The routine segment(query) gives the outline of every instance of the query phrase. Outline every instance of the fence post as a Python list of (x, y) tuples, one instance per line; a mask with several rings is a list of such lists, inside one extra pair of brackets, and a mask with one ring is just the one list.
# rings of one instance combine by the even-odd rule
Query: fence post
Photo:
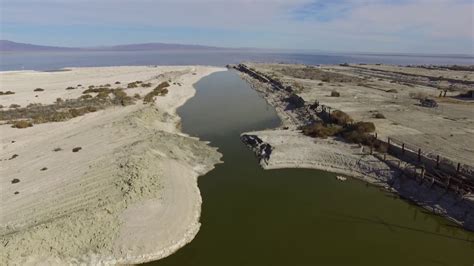
[(440, 156), (438, 155), (437, 154), (436, 164), (436, 168), (439, 169)]
[(421, 160), (421, 148), (419, 148), (418, 151), (418, 162), (422, 161)]
[(405, 145), (406, 144), (402, 143), (402, 154), (406, 153), (405, 152)]
[(459, 164), (458, 162), (457, 167), (456, 173), (459, 173), (460, 169), (460, 162)]

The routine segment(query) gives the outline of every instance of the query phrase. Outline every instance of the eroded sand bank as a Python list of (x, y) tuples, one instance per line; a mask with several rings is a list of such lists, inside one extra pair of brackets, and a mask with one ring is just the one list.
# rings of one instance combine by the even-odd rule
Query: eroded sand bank
[[(169, 94), (155, 98), (155, 103), (146, 105), (139, 101), (133, 105), (107, 108), (62, 122), (36, 124), (32, 127), (21, 129), (11, 128), (9, 124), (1, 125), (0, 177), (1, 211), (0, 227), (2, 251), (0, 264), (6, 265), (43, 263), (47, 264), (84, 263), (88, 264), (135, 263), (158, 259), (169, 255), (193, 239), (199, 229), (201, 198), (197, 184), (197, 177), (209, 171), (220, 161), (221, 155), (204, 142), (181, 133), (176, 109), (195, 94), (194, 83), (204, 76), (224, 69), (212, 67), (161, 67), (127, 67), (75, 68), (62, 72), (38, 72), (32, 71), (4, 72), (0, 74), (2, 87), (16, 94), (0, 96), (0, 104), (7, 106), (14, 103), (24, 106), (30, 103), (52, 104), (57, 98), (76, 98), (90, 85), (127, 83), (139, 80), (152, 83), (152, 88), (137, 88), (123, 89), (128, 94), (138, 93), (143, 96), (160, 82), (170, 81)], [(79, 84), (79, 88), (72, 90), (64, 89)], [(32, 92), (39, 86), (45, 91)], [(78, 152), (71, 152), (75, 147), (82, 147)], [(14, 178), (20, 181), (13, 183)]]

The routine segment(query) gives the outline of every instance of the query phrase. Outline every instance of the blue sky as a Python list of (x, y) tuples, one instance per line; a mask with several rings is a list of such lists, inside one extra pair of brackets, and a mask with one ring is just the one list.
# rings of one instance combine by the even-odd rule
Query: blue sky
[(63, 46), (90, 46), (150, 42), (161, 42), (210, 45), (217, 46), (323, 50), (328, 51), (394, 52), (411, 53), (455, 53), (474, 54), (474, 0), (468, 0), (132, 0), (0, 0), (1, 10), (1, 38), (22, 42)]

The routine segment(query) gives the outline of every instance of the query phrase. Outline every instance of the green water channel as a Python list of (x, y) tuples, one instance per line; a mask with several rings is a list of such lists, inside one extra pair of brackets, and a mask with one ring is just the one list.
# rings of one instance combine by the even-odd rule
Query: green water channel
[(198, 179), (203, 200), (200, 232), (193, 241), (169, 257), (149, 264), (162, 266), (171, 265), (183, 266), (192, 265), (212, 266), (217, 265), (369, 265), (474, 265), (474, 234), (458, 228), (443, 218), (427, 213), (423, 210), (376, 188), (354, 179), (343, 182), (337, 181), (334, 174), (318, 170), (288, 169), (266, 171), (260, 168), (252, 152), (241, 143), (239, 136), (242, 132), (277, 127), (280, 122), (274, 110), (233, 71), (217, 72), (196, 83), (197, 94), (177, 111), (182, 118), (183, 131), (189, 134), (211, 142), (223, 155), (224, 163), (218, 165), (214, 170)]

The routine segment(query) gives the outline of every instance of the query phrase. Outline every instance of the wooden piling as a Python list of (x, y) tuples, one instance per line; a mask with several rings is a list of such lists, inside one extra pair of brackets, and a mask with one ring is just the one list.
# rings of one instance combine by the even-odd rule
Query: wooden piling
[(402, 143), (402, 154), (406, 153), (405, 152), (405, 145), (406, 144)]

